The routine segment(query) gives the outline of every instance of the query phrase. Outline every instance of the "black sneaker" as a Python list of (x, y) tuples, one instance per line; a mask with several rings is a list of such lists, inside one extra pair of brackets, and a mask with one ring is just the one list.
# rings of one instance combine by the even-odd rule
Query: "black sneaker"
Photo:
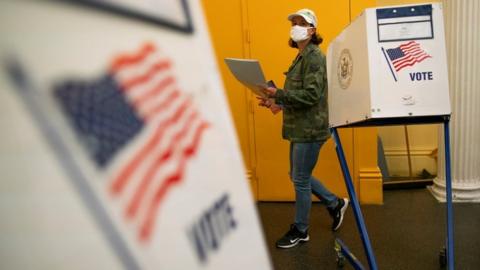
[(298, 243), (303, 242), (309, 241), (309, 236), (307, 230), (304, 234), (298, 230), (294, 224), (292, 224), (289, 231), (281, 238), (276, 242), (276, 246), (279, 248), (290, 248), (296, 246)]
[(332, 218), (333, 218), (332, 231), (337, 231), (341, 225), (343, 221), (344, 215), (345, 212), (348, 207), (349, 200), (346, 198), (341, 198), (343, 199), (338, 199), (338, 203), (336, 207), (334, 209), (328, 208), (328, 210)]

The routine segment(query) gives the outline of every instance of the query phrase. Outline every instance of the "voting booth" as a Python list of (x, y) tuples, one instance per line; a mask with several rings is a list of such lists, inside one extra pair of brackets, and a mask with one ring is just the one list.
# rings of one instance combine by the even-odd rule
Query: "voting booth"
[[(366, 255), (370, 269), (378, 269), (343, 150), (337, 128), (359, 126), (398, 125), (432, 123), (444, 123), (447, 214), (447, 238), (446, 243), (440, 254), (440, 263), (444, 266), (448, 263), (448, 269), (454, 269), (453, 242), (453, 220), (450, 166), (449, 131), (448, 125), (451, 112), (449, 96), (448, 77), (442, 8), (440, 3), (371, 8), (367, 9), (339, 34), (329, 45), (327, 55), (329, 122), (340, 164), (345, 180), (356, 222)], [(346, 259), (357, 269), (366, 269), (340, 239), (336, 239), (335, 244), (338, 265), (342, 267)]]
[(442, 7), (439, 3), (434, 4), (376, 8), (367, 9), (336, 37), (329, 46), (327, 56), (327, 65), (329, 89), (329, 110), (331, 126), (340, 126), (363, 121), (371, 122), (377, 119), (447, 115), (451, 112), (449, 98), (448, 79)]

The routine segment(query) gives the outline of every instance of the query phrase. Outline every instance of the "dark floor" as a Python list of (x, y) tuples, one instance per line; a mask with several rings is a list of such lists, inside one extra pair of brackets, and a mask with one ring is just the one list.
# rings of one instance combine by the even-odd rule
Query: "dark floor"
[[(405, 190), (389, 190), (384, 192), (384, 205), (365, 205), (361, 207), (369, 235), (379, 269), (395, 270), (419, 269), (423, 270), (441, 269), (439, 262), (439, 252), (446, 239), (446, 231), (445, 204), (439, 203), (434, 199), (427, 189), (409, 189)], [(366, 267), (366, 260), (351, 208), (349, 207), (343, 224), (339, 232), (335, 233), (330, 232), (331, 220), (325, 208), (317, 202), (313, 204), (310, 220), (310, 241), (290, 249), (277, 249), (274, 242), (287, 231), (294, 215), (294, 203), (274, 203), (260, 202), (258, 207), (274, 269), (280, 270), (309, 269), (337, 269), (333, 247), (335, 237), (341, 238)], [(455, 269), (466, 270), (480, 270), (480, 204), (464, 204), (454, 204)], [(343, 269), (353, 269), (348, 263)]]

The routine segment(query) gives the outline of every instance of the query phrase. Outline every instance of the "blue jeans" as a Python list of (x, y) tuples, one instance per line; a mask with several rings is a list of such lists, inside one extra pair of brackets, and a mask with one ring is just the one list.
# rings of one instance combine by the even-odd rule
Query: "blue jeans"
[(290, 176), (294, 184), (296, 197), (295, 208), (295, 225), (299, 231), (305, 232), (308, 228), (310, 211), (311, 205), (311, 194), (313, 194), (320, 199), (321, 203), (325, 204), (328, 208), (333, 208), (337, 206), (337, 196), (332, 193), (319, 181), (312, 176), (312, 172), (317, 162), (320, 150), (324, 142), (300, 143), (292, 143), (290, 145)]

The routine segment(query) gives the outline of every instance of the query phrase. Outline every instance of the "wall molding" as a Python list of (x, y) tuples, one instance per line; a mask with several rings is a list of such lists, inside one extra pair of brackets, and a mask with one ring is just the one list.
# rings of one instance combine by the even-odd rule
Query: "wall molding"
[(382, 178), (382, 176), (381, 172), (379, 168), (375, 169), (370, 169), (360, 169), (359, 174), (359, 178), (362, 179), (375, 179)]
[(361, 203), (370, 204), (383, 204), (383, 180), (382, 175), (380, 170), (377, 166), (376, 168), (360, 168), (358, 173), (359, 185), (359, 199)]
[[(419, 147), (417, 148), (411, 148), (410, 151), (410, 155), (413, 156), (427, 156), (433, 159), (437, 150), (437, 147)], [(405, 148), (389, 147), (391, 148), (386, 148), (384, 149), (384, 153), (386, 157), (395, 156), (407, 156), (407, 152), (406, 148)]]

